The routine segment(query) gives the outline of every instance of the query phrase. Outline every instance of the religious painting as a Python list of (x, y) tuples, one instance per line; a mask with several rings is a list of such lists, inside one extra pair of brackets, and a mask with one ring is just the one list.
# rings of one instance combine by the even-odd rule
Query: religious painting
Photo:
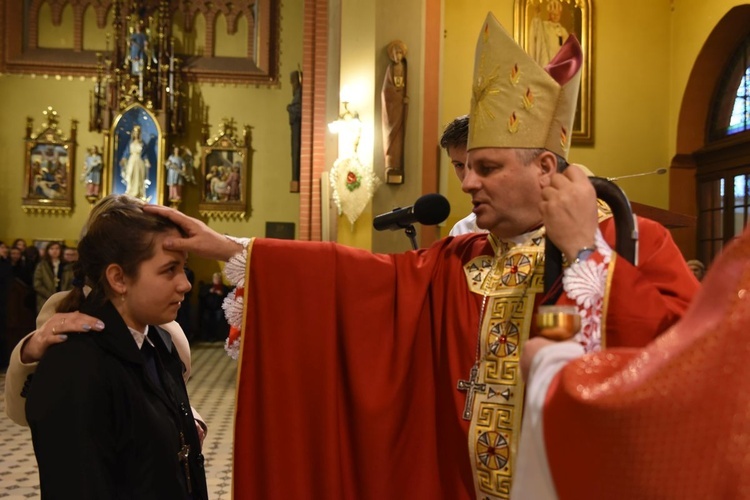
[(244, 218), (247, 211), (247, 195), (249, 182), (250, 162), (249, 127), (245, 127), (244, 140), (238, 139), (234, 134), (232, 121), (225, 121), (219, 136), (208, 141), (202, 149), (201, 171), (202, 171), (200, 214), (221, 218)]
[(163, 198), (164, 186), (163, 158), (164, 140), (160, 126), (155, 117), (149, 110), (139, 104), (133, 104), (115, 118), (110, 137), (109, 152), (109, 166), (106, 178), (106, 194), (128, 194), (152, 204), (159, 204)]
[(573, 130), (573, 144), (593, 144), (592, 71), (591, 68), (593, 60), (592, 45), (593, 34), (592, 27), (592, 0), (515, 0), (515, 39), (539, 65), (546, 66), (571, 34), (575, 35), (580, 42), (583, 50), (583, 63), (581, 71), (581, 83)]
[(27, 212), (39, 212), (43, 213), (68, 212), (73, 209), (73, 173), (75, 161), (75, 139), (77, 128), (77, 122), (72, 120), (70, 137), (66, 137), (58, 126), (57, 113), (50, 107), (44, 111), (45, 121), (38, 132), (33, 133), (33, 119), (27, 118), (25, 146), (25, 168), (22, 208)]

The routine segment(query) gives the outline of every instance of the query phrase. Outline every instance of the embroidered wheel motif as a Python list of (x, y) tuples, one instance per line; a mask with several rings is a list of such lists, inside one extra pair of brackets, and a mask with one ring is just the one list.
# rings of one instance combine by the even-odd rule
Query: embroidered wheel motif
[(494, 325), (490, 330), (488, 339), (489, 347), (489, 351), (497, 357), (505, 357), (514, 354), (518, 348), (519, 338), (519, 329), (513, 322), (505, 322)]
[(532, 263), (530, 258), (525, 255), (511, 255), (505, 262), (501, 279), (502, 283), (506, 286), (516, 286), (524, 282), (528, 278), (532, 271)]
[(484, 466), (491, 470), (499, 470), (506, 466), (508, 462), (509, 450), (508, 443), (505, 437), (496, 432), (484, 432), (480, 434), (476, 447), (477, 457)]

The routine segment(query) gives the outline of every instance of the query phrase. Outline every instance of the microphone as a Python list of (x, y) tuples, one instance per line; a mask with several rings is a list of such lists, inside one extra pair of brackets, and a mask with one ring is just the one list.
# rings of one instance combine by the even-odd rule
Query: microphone
[(438, 193), (422, 195), (413, 206), (402, 208), (397, 208), (392, 211), (376, 216), (373, 220), (374, 229), (380, 231), (405, 229), (414, 223), (418, 222), (423, 225), (435, 225), (444, 221), (448, 216), (450, 212), (450, 205), (447, 199)]
[(605, 178), (609, 181), (615, 181), (627, 178), (643, 176), (650, 175), (662, 175), (668, 172), (666, 168), (660, 168), (653, 171), (633, 174), (624, 175), (615, 177), (611, 177)]

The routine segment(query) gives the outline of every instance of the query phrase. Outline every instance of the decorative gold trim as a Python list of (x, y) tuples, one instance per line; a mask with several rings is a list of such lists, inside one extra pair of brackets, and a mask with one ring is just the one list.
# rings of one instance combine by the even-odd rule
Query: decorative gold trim
[(608, 311), (609, 301), (612, 282), (614, 276), (617, 258), (615, 253), (613, 253), (608, 267), (608, 271), (603, 298), (601, 324), (601, 347), (602, 349), (606, 348), (606, 322)]
[[(543, 290), (543, 276), (544, 230), (540, 229), (533, 237), (523, 244), (508, 248), (508, 243), (496, 240), (492, 235), (487, 236), (492, 245), (501, 249), (496, 258), (497, 265), (492, 265), (493, 257), (489, 255), (478, 256), (463, 266), (470, 291), (489, 297), (487, 312), (481, 320), (479, 382), (487, 386), (475, 396), (468, 440), (476, 498), (496, 499), (509, 498), (516, 458), (522, 416), (525, 384), (521, 378), (518, 364), (522, 346), (528, 338), (533, 319), (535, 299)], [(509, 275), (515, 275), (517, 279), (510, 279)]]
[(204, 217), (215, 218), (221, 220), (225, 219), (228, 220), (240, 220), (245, 218), (247, 214), (243, 211), (239, 212), (224, 210), (199, 210), (199, 214)]
[[(243, 307), (241, 328), (241, 332), (239, 337), (240, 341), (240, 345), (239, 354), (237, 362), (237, 371), (235, 389), (235, 401), (239, 401), (239, 393), (241, 374), (243, 363), (243, 341), (244, 343), (243, 335), (247, 330), (247, 317), (246, 310), (248, 303), (248, 299), (250, 279), (250, 267), (253, 245), (256, 239), (252, 238), (248, 243), (246, 249), (246, 264), (243, 294)], [(235, 498), (234, 494), (235, 474), (233, 463), (232, 472), (233, 471), (230, 489), (232, 495), (231, 498)], [(235, 421), (237, 421), (237, 413), (239, 409), (239, 405), (235, 405), (234, 412)], [(233, 434), (234, 442), (237, 442), (236, 437), (236, 432), (239, 426), (234, 426)]]

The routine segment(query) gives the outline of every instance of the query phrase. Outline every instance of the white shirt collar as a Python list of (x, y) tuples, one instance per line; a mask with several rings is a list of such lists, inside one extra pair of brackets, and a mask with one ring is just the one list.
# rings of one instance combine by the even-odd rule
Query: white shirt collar
[(148, 339), (149, 344), (154, 345), (147, 336), (148, 334), (148, 326), (146, 326), (145, 330), (142, 332), (132, 328), (128, 326), (128, 328), (136, 343), (139, 349), (141, 349), (143, 345), (144, 341)]

